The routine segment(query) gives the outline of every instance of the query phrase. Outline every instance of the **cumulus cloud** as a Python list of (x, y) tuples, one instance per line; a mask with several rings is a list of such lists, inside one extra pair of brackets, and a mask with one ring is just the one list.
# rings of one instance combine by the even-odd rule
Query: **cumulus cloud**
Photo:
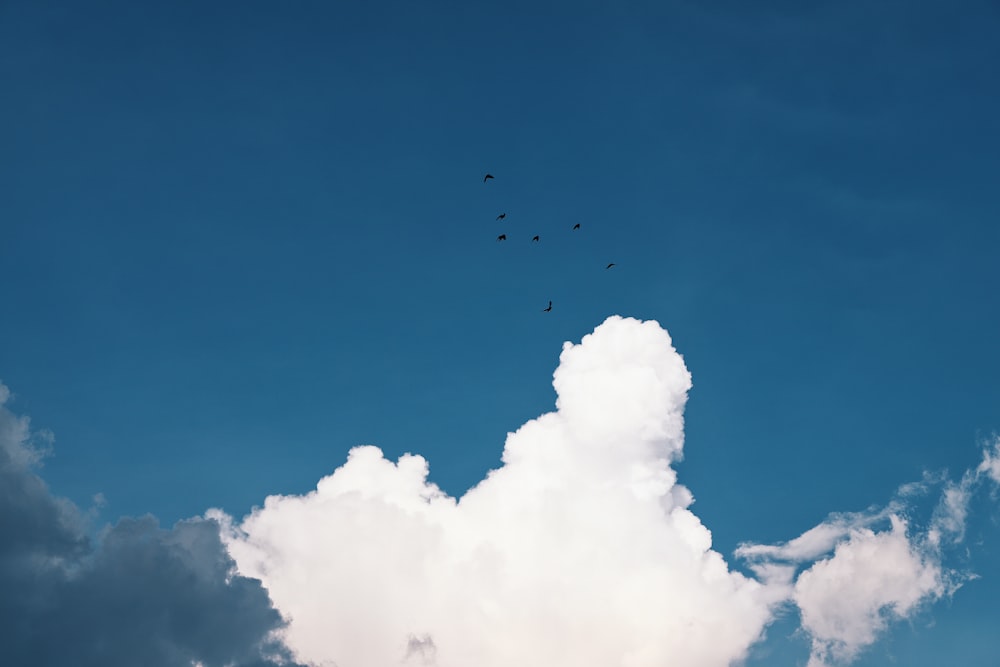
[[(785, 543), (741, 545), (734, 556), (753, 576), (735, 570), (712, 546), (712, 534), (692, 511), (693, 493), (678, 481), (673, 465), (684, 456), (684, 409), (692, 378), (667, 333), (657, 324), (612, 316), (577, 345), (565, 343), (555, 375), (556, 408), (507, 435), (501, 466), (457, 499), (430, 482), (428, 461), (412, 453), (390, 462), (376, 446), (355, 447), (342, 465), (304, 496), (272, 496), (239, 522), (218, 509), (166, 531), (152, 517), (122, 520), (93, 544), (85, 536), (85, 519), (77, 507), (53, 496), (34, 471), (50, 442), (31, 434), (28, 419), (0, 411), (0, 626), (13, 630), (14, 641), (0, 648), (0, 664), (160, 665), (266, 667), (292, 660), (324, 667), (555, 665), (638, 667), (726, 667), (740, 662), (774, 619), (785, 611), (796, 611), (810, 648), (809, 667), (849, 663), (891, 626), (955, 591), (970, 575), (946, 568), (947, 549), (963, 541), (970, 499), (985, 479), (1000, 482), (1000, 439), (984, 451), (982, 462), (953, 482), (944, 473), (902, 486), (885, 507), (834, 515)], [(939, 495), (923, 525), (910, 516), (914, 503)]]
[(274, 496), (239, 524), (229, 523), (228, 543), (242, 573), (263, 579), (275, 603), (290, 619), (285, 638), (300, 660), (346, 667), (384, 667), (414, 656), (412, 637), (432, 638), (437, 667), (570, 664), (586, 667), (591, 665), (721, 667), (740, 659), (763, 632), (776, 602), (770, 589), (728, 567), (722, 555), (711, 549), (711, 533), (689, 509), (693, 495), (678, 483), (671, 465), (683, 451), (683, 411), (692, 378), (666, 332), (655, 323), (612, 317), (577, 345), (565, 344), (554, 379), (558, 409), (529, 422), (507, 437), (502, 466), (459, 499), (449, 497), (428, 481), (428, 464), (421, 456), (406, 455), (393, 464), (374, 446), (353, 449), (346, 463), (305, 496)]
[[(963, 577), (941, 566), (941, 545), (961, 540), (974, 474), (955, 484), (942, 477), (905, 486), (886, 507), (836, 515), (784, 544), (741, 546), (736, 555), (756, 576), (735, 572), (712, 546), (711, 533), (690, 509), (694, 495), (678, 481), (672, 465), (684, 455), (683, 413), (692, 379), (668, 335), (657, 323), (611, 317), (577, 345), (565, 344), (555, 376), (556, 410), (531, 421), (507, 437), (500, 467), (459, 498), (450, 497), (428, 480), (428, 461), (413, 453), (389, 462), (375, 446), (353, 448), (346, 462), (304, 496), (273, 496), (239, 523), (217, 510), (208, 515), (222, 523), (227, 544), (242, 573), (262, 580), (289, 623), (284, 636), (298, 659), (316, 664), (363, 667), (418, 663), (439, 667), (574, 664), (579, 665), (724, 667), (740, 662), (781, 609), (797, 609), (811, 646), (811, 667), (849, 661), (896, 621), (956, 589)], [(904, 515), (910, 500), (942, 488), (941, 499), (925, 530), (909, 531)]]
[(272, 635), (283, 623), (258, 581), (234, 575), (234, 564), (221, 542), (218, 524), (204, 518), (181, 522), (169, 530), (160, 528), (154, 518), (125, 519), (106, 529), (96, 543), (88, 538), (85, 517), (75, 505), (52, 495), (33, 469), (42, 454), (27, 417), (15, 416), (5, 405), (11, 393), (0, 383), (0, 592), (0, 627), (5, 641), (0, 642), (0, 665), (121, 667), (143, 665), (154, 667), (226, 666), (261, 667), (287, 663), (287, 651)]

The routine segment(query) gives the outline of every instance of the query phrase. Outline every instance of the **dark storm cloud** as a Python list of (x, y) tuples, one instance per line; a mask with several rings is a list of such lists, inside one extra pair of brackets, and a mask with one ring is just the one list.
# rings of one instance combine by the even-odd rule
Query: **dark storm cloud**
[(84, 516), (75, 505), (53, 496), (34, 468), (40, 452), (34, 447), (27, 419), (17, 417), (3, 406), (9, 392), (0, 384), (0, 592), (0, 665), (108, 667), (143, 665), (149, 667), (229, 666), (266, 667), (289, 663), (287, 650), (271, 635), (284, 624), (258, 580), (234, 575), (233, 564), (220, 539), (217, 523), (200, 519), (180, 522), (167, 531), (152, 517), (124, 518), (93, 541), (86, 536)]

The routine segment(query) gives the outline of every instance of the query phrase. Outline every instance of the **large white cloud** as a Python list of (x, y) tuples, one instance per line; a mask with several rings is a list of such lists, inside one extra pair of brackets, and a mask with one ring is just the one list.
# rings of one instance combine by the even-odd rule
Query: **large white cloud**
[(697, 667), (725, 666), (744, 655), (771, 617), (772, 592), (757, 582), (729, 569), (721, 555), (711, 550), (711, 534), (688, 508), (692, 495), (678, 483), (670, 462), (680, 457), (683, 446), (683, 410), (692, 380), (666, 332), (655, 323), (612, 317), (578, 345), (565, 344), (554, 380), (558, 410), (529, 422), (507, 438), (502, 466), (457, 501), (427, 482), (428, 467), (423, 457), (406, 455), (394, 465), (376, 447), (356, 447), (345, 464), (304, 497), (273, 497), (234, 529), (228, 544), (242, 572), (262, 579), (279, 609), (290, 619), (286, 640), (303, 660), (346, 667), (382, 667), (406, 661), (433, 661), (440, 667), (511, 665), (548, 667), (554, 664), (642, 667), (669, 663)]
[[(748, 563), (756, 579), (732, 570), (712, 546), (711, 533), (689, 509), (693, 500), (671, 466), (684, 452), (683, 412), (692, 379), (666, 332), (656, 323), (611, 317), (577, 345), (565, 344), (554, 378), (558, 407), (507, 436), (501, 467), (457, 500), (428, 481), (428, 463), (420, 456), (406, 455), (393, 464), (375, 447), (356, 447), (343, 465), (305, 496), (273, 496), (239, 523), (215, 510), (240, 573), (262, 580), (276, 606), (289, 621), (284, 637), (301, 661), (341, 667), (382, 667), (395, 664), (487, 667), (573, 665), (580, 667), (724, 667), (740, 661), (781, 607), (798, 608), (803, 629), (812, 642), (812, 665), (849, 661), (883, 631), (890, 620), (910, 617), (923, 604), (953, 591), (959, 578), (942, 567), (939, 557), (942, 537), (960, 541), (973, 477), (949, 484), (927, 529), (909, 532), (900, 514), (908, 494), (931, 483), (912, 484), (884, 509), (835, 516), (785, 544), (742, 546), (737, 555)], [(993, 459), (986, 458), (981, 472), (990, 474)]]

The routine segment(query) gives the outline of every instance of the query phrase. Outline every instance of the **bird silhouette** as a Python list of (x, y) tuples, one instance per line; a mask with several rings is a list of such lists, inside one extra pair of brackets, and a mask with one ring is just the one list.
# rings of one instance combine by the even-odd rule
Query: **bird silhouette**
[(495, 177), (491, 174), (487, 173), (484, 177), (483, 182), (485, 183), (490, 179), (494, 179)]
[(610, 263), (606, 266), (606, 270), (611, 268), (615, 266), (615, 263)]
[(547, 308), (543, 309), (542, 313), (543, 312), (550, 312), (552, 309), (552, 303), (551, 299), (548, 303), (548, 304)]
[(578, 223), (574, 225), (572, 229), (575, 230), (581, 229), (580, 228), (580, 224)]
[(505, 241), (507, 237), (506, 236), (505, 234), (502, 234), (498, 236), (496, 240), (499, 241)]
[(502, 220), (506, 217), (506, 213), (502, 213), (497, 216), (496, 220)]
[(540, 239), (541, 238), (537, 235), (532, 238), (532, 242), (538, 242)]

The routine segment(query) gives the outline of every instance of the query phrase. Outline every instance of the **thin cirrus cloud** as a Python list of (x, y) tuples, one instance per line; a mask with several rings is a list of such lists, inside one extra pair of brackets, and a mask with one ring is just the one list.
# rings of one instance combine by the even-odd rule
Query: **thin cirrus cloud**
[(11, 392), (0, 383), (0, 639), (0, 665), (127, 667), (138, 665), (153, 667), (272, 667), (291, 663), (287, 650), (273, 635), (284, 624), (259, 582), (234, 574), (233, 563), (223, 547), (217, 523), (202, 519), (184, 520), (169, 530), (161, 529), (153, 517), (127, 518), (106, 529), (96, 541), (87, 536), (87, 516), (73, 504), (52, 494), (35, 470), (52, 438), (31, 432), (29, 420), (5, 408)]
[[(242, 574), (262, 580), (275, 604), (290, 621), (281, 634), (299, 661), (348, 667), (379, 667), (389, 664), (547, 667), (551, 664), (722, 667), (741, 661), (777, 615), (796, 609), (811, 646), (810, 667), (848, 663), (891, 625), (956, 590), (968, 576), (943, 566), (942, 545), (961, 541), (969, 496), (994, 469), (999, 451), (987, 452), (982, 465), (957, 483), (931, 478), (907, 486), (884, 508), (857, 514), (838, 514), (785, 544), (740, 546), (735, 556), (754, 576), (735, 571), (711, 545), (711, 533), (690, 509), (693, 497), (671, 468), (684, 452), (683, 412), (692, 379), (668, 334), (656, 323), (612, 316), (577, 345), (565, 344), (554, 378), (558, 409), (529, 422), (507, 437), (501, 466), (460, 498), (450, 497), (428, 480), (428, 462), (409, 453), (394, 463), (373, 446), (353, 448), (346, 462), (304, 496), (273, 496), (240, 522), (215, 509), (207, 514), (223, 527), (224, 539)], [(903, 517), (910, 499), (940, 487), (944, 490), (928, 527), (911, 527)]]

